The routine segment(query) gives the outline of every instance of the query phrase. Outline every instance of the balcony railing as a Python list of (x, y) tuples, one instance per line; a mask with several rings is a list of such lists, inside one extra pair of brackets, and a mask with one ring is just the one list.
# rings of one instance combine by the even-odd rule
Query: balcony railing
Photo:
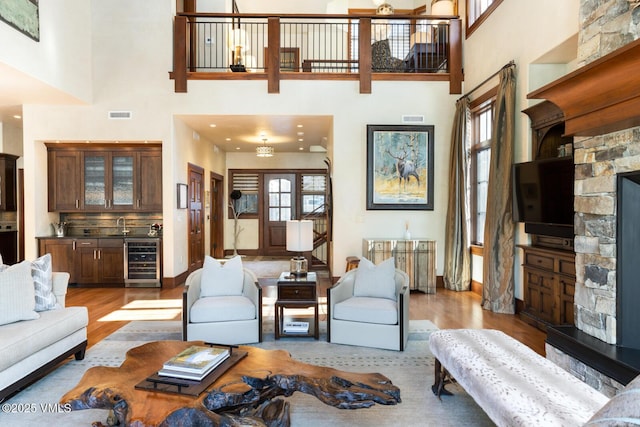
[(398, 16), (332, 15), (279, 15), (186, 13), (175, 16), (174, 26), (174, 69), (170, 76), (175, 80), (175, 92), (187, 92), (187, 80), (267, 79), (269, 93), (278, 93), (280, 79), (310, 80), (315, 79), (338, 80), (360, 80), (360, 93), (371, 93), (371, 80), (430, 80), (450, 82), (450, 93), (461, 93), (462, 72), (461, 59), (461, 25), (459, 19), (452, 17), (413, 15)]

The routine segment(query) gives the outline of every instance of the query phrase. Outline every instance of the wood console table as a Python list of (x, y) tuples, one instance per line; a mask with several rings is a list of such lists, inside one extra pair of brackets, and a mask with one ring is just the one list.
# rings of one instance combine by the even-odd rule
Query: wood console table
[[(126, 359), (120, 367), (95, 367), (88, 369), (78, 384), (61, 398), (60, 404), (69, 403), (73, 410), (96, 408), (112, 410), (110, 424), (145, 426), (226, 425), (255, 425), (290, 426), (289, 403), (277, 396), (289, 396), (296, 390), (315, 396), (325, 404), (344, 409), (355, 409), (369, 407), (375, 404), (394, 405), (400, 402), (400, 390), (385, 376), (375, 373), (351, 373), (329, 368), (307, 364), (294, 360), (286, 350), (265, 350), (248, 346), (240, 346), (238, 350), (247, 351), (248, 355), (227, 371), (204, 392), (197, 397), (135, 389), (137, 383), (158, 371), (166, 360), (193, 344), (203, 345), (202, 341), (155, 341), (128, 350)], [(100, 421), (93, 426), (105, 426)]]
[(364, 238), (362, 250), (364, 257), (377, 264), (391, 257), (395, 258), (395, 267), (409, 274), (410, 286), (410, 290), (416, 290), (432, 294), (436, 292), (436, 241), (434, 240), (420, 238), (407, 240), (401, 239), (369, 238)]

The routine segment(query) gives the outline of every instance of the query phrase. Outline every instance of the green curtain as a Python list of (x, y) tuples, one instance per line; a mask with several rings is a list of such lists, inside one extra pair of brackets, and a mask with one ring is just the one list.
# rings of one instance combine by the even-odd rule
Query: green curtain
[(484, 240), (483, 265), (483, 290), (482, 307), (493, 312), (515, 314), (514, 281), (513, 277), (514, 255), (514, 224), (512, 218), (512, 174), (515, 109), (515, 65), (509, 65), (500, 71), (500, 81), (497, 93), (493, 123), (490, 167), (489, 173)]
[(467, 152), (468, 142), (468, 131), (470, 124), (470, 118), (469, 99), (465, 96), (456, 103), (456, 113), (452, 129), (450, 162), (449, 193), (445, 233), (444, 270), (443, 277), (445, 288), (457, 291), (468, 291), (470, 287), (471, 274), (468, 226), (469, 215), (467, 199), (467, 184), (468, 158)]

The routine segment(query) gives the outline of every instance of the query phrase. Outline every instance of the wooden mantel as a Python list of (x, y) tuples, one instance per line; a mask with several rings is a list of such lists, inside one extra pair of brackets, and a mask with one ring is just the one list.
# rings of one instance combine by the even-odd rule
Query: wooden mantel
[(640, 39), (621, 47), (615, 51), (575, 71), (528, 94), (527, 99), (546, 99), (554, 103), (565, 113), (565, 136), (595, 136), (635, 127), (640, 125)]

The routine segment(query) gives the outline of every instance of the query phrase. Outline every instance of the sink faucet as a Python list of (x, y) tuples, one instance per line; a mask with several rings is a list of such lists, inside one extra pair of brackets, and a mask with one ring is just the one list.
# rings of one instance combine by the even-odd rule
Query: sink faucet
[(126, 219), (122, 216), (118, 218), (116, 222), (116, 229), (118, 229), (121, 219), (122, 221), (122, 234), (126, 234), (130, 231), (126, 228)]

